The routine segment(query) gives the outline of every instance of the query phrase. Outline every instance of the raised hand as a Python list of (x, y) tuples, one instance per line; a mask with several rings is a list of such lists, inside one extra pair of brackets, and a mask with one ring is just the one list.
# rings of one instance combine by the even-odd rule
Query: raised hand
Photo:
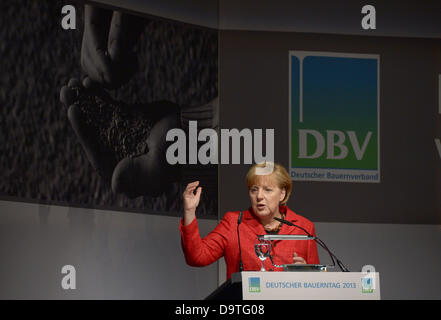
[[(196, 209), (199, 204), (202, 191), (202, 187), (198, 186), (200, 181), (194, 181), (196, 182), (189, 183), (184, 191), (183, 196), (184, 218), (184, 225), (188, 225), (194, 220), (195, 216)], [(196, 194), (195, 192), (196, 189)]]

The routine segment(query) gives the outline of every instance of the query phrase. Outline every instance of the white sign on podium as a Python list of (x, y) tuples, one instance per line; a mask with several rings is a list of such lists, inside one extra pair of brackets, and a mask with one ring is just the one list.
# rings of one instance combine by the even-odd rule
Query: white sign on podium
[(244, 300), (380, 300), (380, 284), (378, 272), (369, 273), (359, 272), (242, 272), (242, 291)]

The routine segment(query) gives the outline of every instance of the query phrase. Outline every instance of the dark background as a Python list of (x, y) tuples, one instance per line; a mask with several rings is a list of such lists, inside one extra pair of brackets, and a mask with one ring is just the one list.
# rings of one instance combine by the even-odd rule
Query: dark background
[[(441, 71), (441, 42), (437, 39), (425, 39), (398, 37), (371, 37), (288, 32), (239, 31), (221, 30), (220, 35), (220, 99), (221, 103), (220, 128), (275, 128), (275, 160), (289, 169), (289, 50), (376, 54), (380, 55), (380, 164), (381, 183), (311, 182), (293, 181), (293, 192), (288, 204), (291, 209), (315, 222), (347, 222), (440, 224), (441, 220), (439, 158), (433, 138), (439, 137), (438, 92), (438, 75)], [(220, 213), (249, 208), (249, 201), (245, 184), (236, 177), (245, 177), (249, 165), (225, 165), (220, 167)]]

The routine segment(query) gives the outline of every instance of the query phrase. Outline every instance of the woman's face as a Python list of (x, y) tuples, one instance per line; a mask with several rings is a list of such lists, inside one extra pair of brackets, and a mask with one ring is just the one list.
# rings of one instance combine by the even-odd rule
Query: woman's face
[(272, 219), (279, 211), (279, 206), (280, 202), (284, 199), (286, 193), (285, 189), (280, 189), (274, 176), (274, 174), (269, 175), (264, 175), (258, 176), (254, 183), (249, 190), (249, 194), (251, 202), (252, 207), (256, 216), (261, 219)]

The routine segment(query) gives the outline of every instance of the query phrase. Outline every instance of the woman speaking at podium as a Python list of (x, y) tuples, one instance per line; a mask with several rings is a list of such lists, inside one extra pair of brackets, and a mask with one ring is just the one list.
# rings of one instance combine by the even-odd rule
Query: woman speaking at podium
[[(188, 265), (199, 267), (206, 266), (216, 261), (223, 256), (227, 267), (227, 280), (231, 277), (232, 273), (238, 272), (240, 264), (243, 263), (243, 271), (257, 271), (261, 269), (262, 263), (256, 254), (254, 246), (258, 235), (271, 234), (291, 234), (306, 235), (304, 229), (315, 237), (315, 230), (312, 222), (289, 209), (286, 205), (292, 190), (292, 183), (291, 178), (284, 167), (276, 163), (255, 164), (249, 170), (245, 178), (252, 207), (245, 211), (227, 212), (216, 228), (205, 237), (201, 239), (195, 214), (202, 192), (202, 188), (197, 181), (188, 184), (183, 194), (184, 210), (184, 216), (180, 223), (181, 241), (185, 258)], [(282, 240), (274, 240), (271, 247), (271, 259), (265, 259), (263, 263), (266, 270), (280, 271), (284, 269), (272, 265), (293, 264), (319, 264), (316, 242), (312, 240), (300, 240), (296, 241)], [(280, 218), (295, 224), (301, 228), (293, 227), (273, 219)], [(264, 172), (269, 166), (272, 170)]]

